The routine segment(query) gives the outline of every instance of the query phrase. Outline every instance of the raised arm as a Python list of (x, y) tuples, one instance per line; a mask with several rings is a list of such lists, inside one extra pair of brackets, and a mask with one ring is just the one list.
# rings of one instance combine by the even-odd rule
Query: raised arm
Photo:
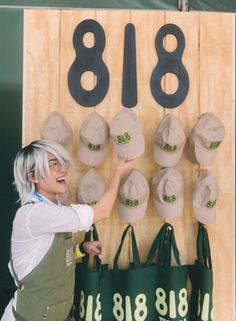
[(118, 161), (114, 173), (108, 186), (106, 190), (95, 205), (93, 205), (94, 213), (94, 223), (95, 223), (103, 219), (105, 219), (109, 217), (111, 213), (111, 211), (116, 199), (120, 181), (121, 177), (133, 168), (134, 166), (135, 161), (133, 160), (124, 160), (126, 159)]

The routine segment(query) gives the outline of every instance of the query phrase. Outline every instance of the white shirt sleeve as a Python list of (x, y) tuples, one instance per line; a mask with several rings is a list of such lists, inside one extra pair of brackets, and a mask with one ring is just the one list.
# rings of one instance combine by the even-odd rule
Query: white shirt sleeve
[(73, 204), (70, 206), (55, 205), (50, 203), (37, 203), (29, 206), (29, 212), (27, 213), (26, 226), (28, 232), (32, 238), (39, 237), (43, 234), (51, 233), (66, 232), (70, 232), (74, 233), (83, 230), (88, 231), (93, 223), (93, 218), (94, 214), (93, 209), (90, 205)]

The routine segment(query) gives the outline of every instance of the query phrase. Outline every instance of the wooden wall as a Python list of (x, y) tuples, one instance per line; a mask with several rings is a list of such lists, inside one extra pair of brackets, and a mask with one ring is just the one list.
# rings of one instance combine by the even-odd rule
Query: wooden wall
[[(76, 155), (79, 141), (79, 129), (82, 122), (94, 109), (109, 122), (121, 107), (122, 74), (124, 30), (126, 24), (130, 22), (135, 25), (136, 31), (138, 93), (138, 103), (134, 110), (144, 125), (146, 152), (136, 163), (136, 167), (150, 182), (158, 168), (153, 159), (152, 152), (154, 130), (165, 113), (173, 113), (182, 121), (187, 135), (196, 122), (198, 116), (205, 112), (213, 112), (222, 120), (226, 129), (226, 137), (218, 151), (214, 165), (208, 167), (217, 180), (220, 187), (220, 197), (217, 203), (217, 223), (207, 226), (211, 245), (214, 275), (214, 309), (215, 321), (234, 321), (234, 271), (235, 243), (234, 204), (234, 156), (235, 64), (235, 15), (231, 14), (191, 12), (187, 13), (155, 11), (103, 10), (24, 10), (24, 72), (23, 145), (39, 137), (40, 128), (48, 115), (55, 110), (63, 114), (72, 127), (74, 134), (72, 154), (74, 161), (74, 166), (69, 178), (69, 184), (73, 199), (75, 201), (75, 191), (81, 177), (89, 168), (80, 163)], [(77, 104), (71, 96), (67, 86), (67, 77), (68, 71), (75, 57), (72, 41), (73, 33), (79, 22), (89, 18), (97, 20), (102, 26), (106, 35), (106, 43), (103, 58), (110, 72), (110, 87), (104, 100), (94, 108), (85, 108)], [(185, 35), (186, 45), (183, 56), (183, 61), (190, 78), (190, 88), (186, 99), (177, 109), (163, 109), (152, 97), (150, 87), (151, 73), (157, 62), (157, 57), (154, 42), (157, 31), (166, 23), (173, 23), (178, 25)], [(190, 202), (192, 184), (196, 179), (202, 166), (192, 165), (184, 154), (177, 167), (185, 178), (185, 201), (184, 210), (180, 217), (168, 220), (174, 226), (177, 243), (180, 251), (182, 263), (193, 263), (196, 257), (195, 247), (196, 243), (197, 223)], [(146, 214), (143, 220), (134, 224), (142, 260), (145, 258), (150, 244), (163, 222), (156, 214), (150, 197)], [(111, 263), (121, 235), (127, 223), (120, 220), (115, 208), (110, 219), (98, 224), (98, 229), (106, 246), (106, 261)], [(98, 168), (98, 172), (108, 181), (116, 161), (116, 157), (111, 147), (109, 158)], [(176, 91), (176, 78), (168, 74), (163, 84), (167, 92)], [(94, 79), (89, 73), (83, 80), (85, 88), (93, 87)], [(130, 254), (126, 247), (121, 264), (126, 264)], [(166, 47), (173, 47), (173, 37), (166, 37)]]

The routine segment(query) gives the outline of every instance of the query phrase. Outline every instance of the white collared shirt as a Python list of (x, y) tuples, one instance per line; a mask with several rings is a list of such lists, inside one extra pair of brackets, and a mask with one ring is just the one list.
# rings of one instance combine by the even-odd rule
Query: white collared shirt
[[(37, 266), (47, 253), (51, 246), (55, 236), (55, 233), (64, 232), (70, 232), (74, 233), (80, 231), (88, 231), (93, 223), (93, 208), (87, 205), (73, 204), (66, 206), (58, 205), (48, 200), (41, 202), (35, 197), (31, 200), (36, 203), (30, 203), (19, 208), (14, 217), (11, 244), (11, 250), (14, 270), (19, 280), (21, 280)], [(12, 303), (15, 307), (16, 295), (14, 299), (10, 301), (2, 318), (1, 321), (15, 321), (11, 311)], [(12, 275), (11, 268), (9, 263), (9, 268)]]

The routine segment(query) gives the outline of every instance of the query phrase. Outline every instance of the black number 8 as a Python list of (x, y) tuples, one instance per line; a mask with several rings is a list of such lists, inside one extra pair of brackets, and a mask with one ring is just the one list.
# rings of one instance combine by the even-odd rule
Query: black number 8
[[(152, 94), (155, 99), (161, 106), (169, 108), (173, 108), (179, 106), (183, 102), (187, 95), (189, 87), (189, 79), (188, 74), (181, 60), (182, 56), (185, 46), (185, 39), (183, 33), (179, 27), (173, 24), (167, 24), (160, 28), (155, 40), (155, 45), (158, 56), (158, 62), (152, 73), (151, 78), (151, 90)], [(161, 85), (161, 78), (167, 73), (172, 73), (176, 75), (179, 83), (176, 92), (172, 94), (168, 94), (162, 90)], [(177, 46), (175, 50), (170, 52), (164, 49), (163, 42), (164, 37), (169, 34), (171, 34), (175, 36), (177, 40)]]
[[(76, 57), (69, 71), (68, 76), (68, 86), (71, 94), (74, 99), (78, 103), (83, 106), (90, 107), (97, 105), (105, 97), (108, 90), (109, 84), (109, 73), (106, 65), (102, 59), (102, 53), (105, 47), (105, 34), (103, 29), (100, 24), (96, 20), (88, 19), (83, 21), (76, 27), (73, 38), (73, 42), (76, 53)], [(95, 87), (91, 90), (87, 90), (82, 87), (81, 82), (81, 77), (85, 71), (90, 71), (94, 73), (97, 77), (97, 81)], [(88, 32), (94, 33), (95, 41), (94, 46), (90, 48), (86, 47), (83, 42), (83, 36)]]

